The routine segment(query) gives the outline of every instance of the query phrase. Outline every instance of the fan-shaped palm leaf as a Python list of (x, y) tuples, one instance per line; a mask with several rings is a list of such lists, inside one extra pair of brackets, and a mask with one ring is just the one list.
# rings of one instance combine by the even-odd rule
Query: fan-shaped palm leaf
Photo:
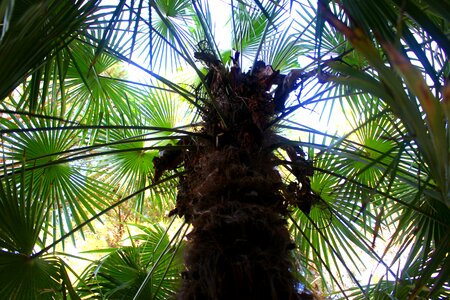
[[(41, 74), (46, 70), (44, 66), (49, 57), (56, 55), (57, 51), (53, 51), (64, 45), (74, 32), (84, 27), (88, 17), (94, 10), (98, 0), (87, 1), (64, 2), (50, 0), (46, 1), (12, 1), (3, 2), (4, 13), (1, 17), (8, 21), (2, 28), (2, 37), (0, 45), (0, 56), (2, 63), (1, 77), (2, 87), (0, 94), (1, 100), (5, 97), (21, 82), (23, 77), (33, 73), (36, 87), (40, 86)], [(37, 105), (37, 93), (31, 101), (31, 109), (35, 109)]]
[[(179, 258), (178, 248), (170, 240), (165, 229), (158, 225), (149, 226), (140, 226), (144, 233), (131, 238), (132, 245), (122, 247), (118, 249), (111, 249), (111, 252), (99, 261), (92, 264), (85, 272), (84, 279), (80, 281), (80, 291), (86, 290), (86, 296), (98, 295), (103, 298), (128, 299), (167, 299), (175, 294), (177, 286), (177, 278), (181, 268), (181, 262)], [(149, 281), (145, 282), (149, 271), (151, 272)], [(138, 290), (141, 290), (140, 294), (136, 297)]]
[[(448, 123), (438, 99), (441, 92), (443, 77), (438, 78), (437, 73), (445, 77), (445, 64), (440, 64), (440, 59), (434, 62), (435, 66), (431, 68), (426, 53), (430, 47), (426, 41), (423, 48), (418, 47), (416, 38), (424, 35), (417, 31), (416, 22), (420, 23), (424, 31), (438, 39), (444, 53), (448, 39), (442, 37), (447, 28), (438, 26), (430, 18), (427, 11), (418, 11), (420, 4), (413, 2), (404, 10), (411, 16), (418, 19), (399, 20), (396, 13), (396, 5), (388, 1), (382, 1), (372, 5), (348, 1), (346, 14), (351, 21), (350, 28), (344, 19), (339, 20), (322, 1), (320, 5), (324, 16), (330, 24), (342, 32), (359, 52), (363, 54), (376, 72), (372, 72), (370, 68), (365, 72), (341, 64), (336, 70), (342, 74), (350, 75), (346, 81), (343, 77), (337, 78), (339, 82), (376, 95), (383, 99), (405, 128), (396, 141), (407, 155), (400, 164), (413, 164), (414, 172), (419, 169), (424, 173), (415, 174), (404, 168), (400, 169), (408, 176), (402, 181), (410, 186), (409, 197), (405, 194), (396, 195), (406, 206), (403, 213), (399, 216), (400, 224), (415, 223), (409, 217), (412, 213), (411, 209), (419, 212), (420, 229), (416, 234), (423, 237), (411, 243), (413, 251), (405, 267), (405, 272), (418, 256), (422, 256), (421, 262), (425, 266), (421, 278), (416, 282), (413, 294), (417, 296), (429, 278), (433, 277), (431, 269), (438, 270), (445, 262), (444, 256), (446, 246), (440, 245), (441, 236), (436, 233), (448, 227), (448, 222), (442, 221), (442, 216), (431, 212), (427, 207), (434, 207), (435, 211), (448, 211), (448, 179), (446, 175), (448, 167)], [(433, 280), (437, 283), (430, 294), (436, 295), (446, 280), (439, 279), (444, 273)], [(387, 68), (381, 56), (381, 48), (386, 53), (393, 68)], [(430, 89), (423, 76), (428, 76), (436, 85)], [(435, 256), (428, 260), (427, 255), (434, 247)], [(377, 40), (374, 46), (370, 32), (374, 32)], [(446, 55), (439, 51), (437, 57)], [(403, 231), (400, 226), (397, 234)], [(398, 174), (400, 180), (405, 176)], [(382, 19), (391, 20), (383, 23)], [(425, 19), (429, 24), (424, 26)], [(403, 89), (405, 84), (409, 90)], [(431, 247), (432, 239), (435, 244)], [(423, 159), (416, 159), (417, 155)], [(408, 235), (413, 235), (411, 230)], [(407, 57), (412, 57), (411, 61)]]
[(52, 299), (59, 295), (64, 297), (68, 294), (77, 299), (67, 273), (64, 261), (54, 255), (36, 255), (37, 245), (41, 245), (40, 236), (50, 224), (46, 224), (46, 217), (50, 212), (52, 208), (45, 194), (32, 193), (30, 189), (32, 183), (26, 182), (24, 176), (6, 176), (1, 179), (0, 186), (0, 204), (1, 208), (0, 243), (1, 247), (0, 254), (1, 285), (0, 294), (2, 298), (15, 299)]

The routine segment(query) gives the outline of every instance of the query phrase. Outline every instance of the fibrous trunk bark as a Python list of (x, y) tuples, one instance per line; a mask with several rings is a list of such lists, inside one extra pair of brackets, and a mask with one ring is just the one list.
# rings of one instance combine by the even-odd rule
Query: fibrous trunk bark
[[(209, 138), (188, 140), (190, 150), (183, 153), (185, 174), (180, 180), (176, 207), (173, 211), (193, 226), (188, 236), (185, 258), (186, 270), (183, 274), (183, 283), (177, 298), (185, 300), (192, 299), (302, 299), (297, 290), (289, 252), (295, 247), (288, 232), (286, 218), (289, 201), (282, 179), (275, 167), (276, 161), (273, 151), (276, 136), (269, 125), (285, 100), (277, 97), (287, 97), (286, 91), (281, 90), (287, 79), (262, 62), (258, 62), (251, 72), (242, 73), (236, 63), (229, 71), (216, 61), (207, 61), (209, 73), (205, 80), (209, 93), (203, 109), (203, 127), (199, 130)], [(276, 93), (270, 93), (271, 85), (278, 85)], [(294, 85), (283, 87), (293, 90)], [(199, 93), (199, 97), (207, 95)]]

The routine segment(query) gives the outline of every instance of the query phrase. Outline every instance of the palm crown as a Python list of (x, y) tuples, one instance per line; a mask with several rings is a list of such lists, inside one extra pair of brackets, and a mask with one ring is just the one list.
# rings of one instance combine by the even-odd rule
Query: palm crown
[[(231, 251), (253, 258), (252, 246), (267, 249), (266, 240), (275, 242), (273, 259), (264, 272), (275, 286), (288, 282), (291, 291), (273, 289), (280, 299), (306, 297), (308, 292), (347, 298), (444, 298), (449, 296), (449, 156), (449, 52), (448, 3), (439, 1), (317, 1), (227, 1), (229, 45), (214, 25), (216, 15), (212, 2), (175, 0), (165, 1), (72, 1), (39, 0), (1, 2), (0, 76), (2, 167), (0, 191), (0, 295), (12, 299), (59, 298), (170, 298), (178, 289), (180, 273), (184, 277), (179, 296), (187, 300), (206, 293), (201, 271), (212, 276), (205, 281), (212, 296), (227, 297), (222, 287), (214, 291), (216, 265), (208, 269), (197, 267), (203, 259), (199, 253), (207, 227), (223, 234), (224, 243), (235, 243)], [(142, 235), (129, 235), (131, 245), (115, 249), (80, 274), (73, 276), (72, 269), (55, 250), (94, 229), (94, 220), (103, 219), (120, 208), (128, 211)], [(324, 132), (305, 122), (306, 110), (321, 114), (321, 118), (332, 120), (341, 108), (345, 113), (346, 131)], [(363, 280), (358, 272), (370, 260), (383, 266), (385, 277)], [(184, 217), (178, 226), (173, 218), (166, 231), (159, 225), (145, 225), (166, 217), (167, 212)], [(225, 222), (237, 231), (255, 227), (258, 233), (238, 238), (225, 235)], [(141, 81), (122, 74), (126, 64), (148, 77)], [(179, 256), (184, 246), (183, 238), (190, 229), (184, 272)], [(239, 261), (242, 275), (260, 279)], [(215, 234), (205, 241), (220, 241)], [(244, 224), (233, 223), (237, 214)], [(288, 278), (280, 284), (276, 277)], [(216, 249), (207, 256), (215, 258)]]

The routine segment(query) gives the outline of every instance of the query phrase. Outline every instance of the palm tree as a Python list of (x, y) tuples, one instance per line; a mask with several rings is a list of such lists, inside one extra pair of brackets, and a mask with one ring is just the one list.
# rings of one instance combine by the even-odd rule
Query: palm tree
[[(438, 1), (329, 1), (230, 1), (224, 6), (229, 12), (228, 32), (217, 32), (214, 27), (216, 15), (209, 1), (118, 1), (111, 5), (104, 1), (16, 1), (1, 2), (0, 77), (2, 165), (0, 240), (0, 296), (13, 299), (101, 297), (166, 299), (176, 292), (176, 266), (170, 266), (185, 235), (184, 268), (178, 299), (304, 299), (337, 293), (337, 297), (383, 299), (445, 298), (449, 296), (449, 205), (448, 58), (449, 51), (447, 3)], [(183, 217), (177, 233), (147, 230), (147, 237), (131, 237), (131, 245), (115, 250), (70, 281), (71, 267), (56, 253), (70, 237), (75, 244), (78, 236), (96, 228), (92, 223), (126, 204), (137, 224), (149, 218), (157, 222), (169, 209), (173, 219)], [(304, 111), (320, 112), (323, 118), (333, 119), (340, 107), (346, 114), (347, 132), (327, 133), (307, 125)], [(385, 275), (373, 280), (358, 273), (368, 260), (382, 265)], [(126, 63), (150, 78), (140, 83), (123, 76), (121, 68)], [(171, 75), (182, 70), (188, 77)], [(229, 32), (229, 45), (222, 39)]]

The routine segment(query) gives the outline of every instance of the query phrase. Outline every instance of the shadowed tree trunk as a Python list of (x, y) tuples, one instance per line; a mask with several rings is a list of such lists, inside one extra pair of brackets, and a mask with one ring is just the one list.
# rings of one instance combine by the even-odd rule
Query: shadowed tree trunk
[[(309, 299), (298, 293), (296, 280), (291, 273), (292, 267), (288, 252), (295, 248), (286, 226), (287, 206), (296, 202), (295, 193), (284, 186), (280, 174), (275, 168), (277, 160), (273, 152), (278, 138), (271, 129), (270, 122), (275, 118), (275, 113), (284, 107), (283, 103), (289, 92), (293, 90), (300, 75), (298, 70), (285, 76), (260, 61), (250, 72), (242, 73), (235, 58), (235, 65), (228, 71), (217, 61), (209, 58), (208, 53), (196, 53), (196, 57), (204, 61), (210, 70), (205, 80), (211, 101), (204, 106), (203, 118), (204, 126), (199, 130), (210, 138), (189, 141), (189, 150), (183, 152), (186, 174), (180, 181), (176, 208), (171, 212), (183, 217), (194, 227), (188, 237), (188, 243), (185, 259), (186, 270), (183, 274), (183, 285), (178, 295), (178, 299)], [(268, 93), (273, 84), (278, 86), (274, 93)], [(297, 174), (304, 182), (308, 181), (304, 175)], [(300, 156), (299, 161), (305, 160)]]

